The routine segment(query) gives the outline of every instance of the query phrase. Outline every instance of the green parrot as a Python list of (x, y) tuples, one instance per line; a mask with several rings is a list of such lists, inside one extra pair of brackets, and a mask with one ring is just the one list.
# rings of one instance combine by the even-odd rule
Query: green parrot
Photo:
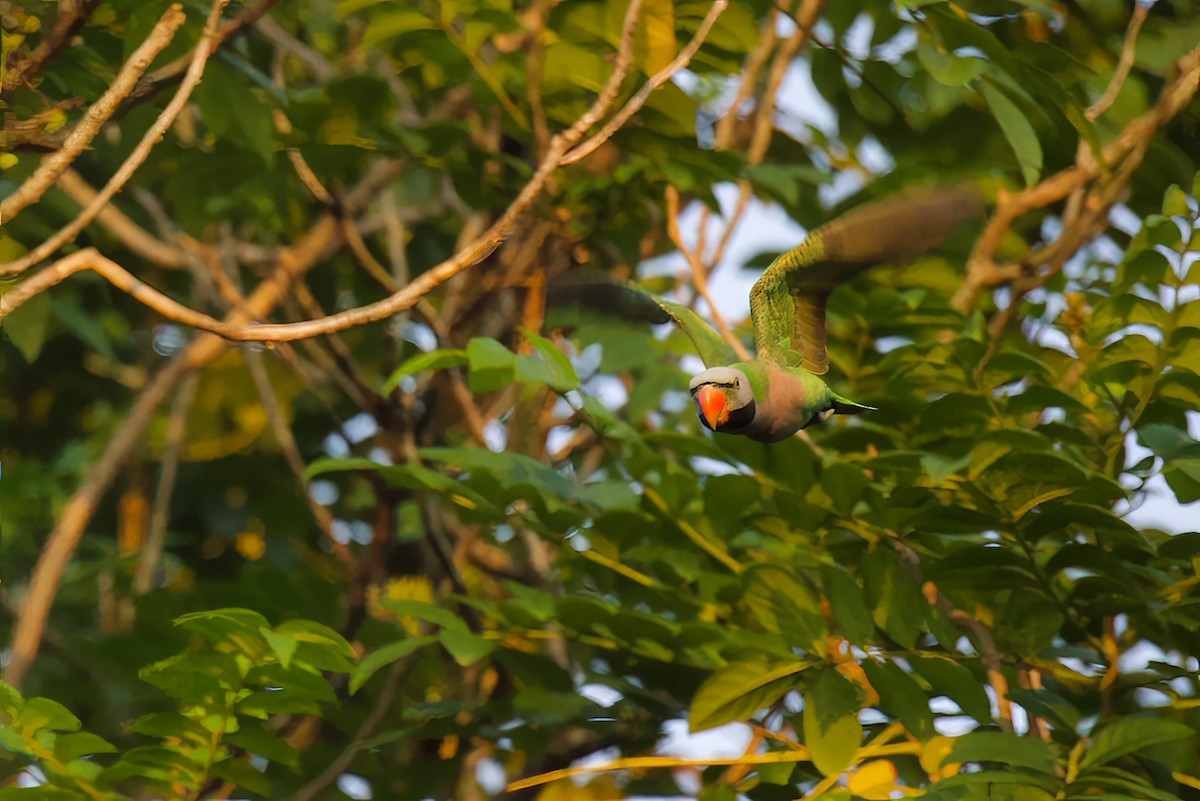
[(905, 264), (938, 247), (957, 225), (982, 213), (985, 201), (978, 187), (965, 185), (942, 188), (914, 188), (857, 208), (814, 230), (802, 243), (777, 257), (753, 286), (749, 297), (757, 356), (740, 362), (733, 348), (692, 310), (625, 284), (592, 284), (568, 293), (571, 300), (623, 318), (653, 323), (676, 322), (691, 340), (707, 369), (691, 379), (689, 386), (701, 423), (714, 432), (742, 435), (764, 442), (777, 442), (835, 414), (856, 414), (875, 409), (835, 394), (819, 376), (828, 372), (829, 360), (826, 345), (826, 300), (835, 287), (875, 264)]

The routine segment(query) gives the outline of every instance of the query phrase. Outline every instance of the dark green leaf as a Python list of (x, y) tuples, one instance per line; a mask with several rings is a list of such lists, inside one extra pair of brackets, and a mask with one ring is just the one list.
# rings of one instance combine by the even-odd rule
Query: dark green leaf
[(909, 732), (921, 740), (928, 740), (934, 733), (932, 713), (929, 708), (927, 695), (910, 675), (894, 662), (879, 662), (872, 660), (864, 660), (863, 667), (871, 684), (880, 696), (880, 707), (901, 721)]
[(350, 677), (349, 689), (351, 694), (355, 693), (381, 668), (407, 656), (428, 644), (438, 641), (439, 637), (432, 635), (412, 637), (394, 642), (379, 648), (364, 657), (352, 673)]
[(397, 388), (404, 377), (422, 372), (444, 369), (450, 367), (464, 366), (468, 364), (468, 355), (466, 351), (455, 349), (441, 349), (419, 354), (410, 358), (403, 363), (391, 374), (381, 390), (385, 396)]
[(1197, 736), (1195, 729), (1177, 721), (1151, 717), (1129, 717), (1117, 720), (1103, 728), (1092, 737), (1091, 744), (1080, 763), (1081, 769), (1106, 764), (1122, 756), (1154, 746)]
[(1029, 768), (1038, 772), (1053, 775), (1057, 764), (1055, 749), (1048, 743), (1042, 740), (996, 731), (977, 731), (955, 739), (949, 762), (998, 762), (1017, 767)]
[(980, 85), (980, 89), (1000, 127), (1017, 157), (1027, 186), (1031, 186), (1036, 183), (1041, 173), (1043, 160), (1042, 148), (1036, 133), (1021, 109), (999, 89), (985, 81)]

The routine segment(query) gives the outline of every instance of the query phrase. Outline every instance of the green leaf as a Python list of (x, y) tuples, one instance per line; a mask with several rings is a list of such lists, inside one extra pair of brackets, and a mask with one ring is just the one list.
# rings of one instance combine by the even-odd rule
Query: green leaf
[(74, 732), (58, 736), (54, 743), (54, 750), (55, 758), (61, 762), (66, 763), (81, 757), (96, 754), (116, 753), (118, 749), (113, 745), (97, 735), (87, 732)]
[(1095, 765), (1103, 765), (1120, 757), (1149, 747), (1196, 736), (1196, 730), (1180, 722), (1152, 717), (1127, 717), (1108, 725), (1092, 738), (1092, 742), (1080, 764), (1082, 770)]
[(227, 641), (236, 643), (243, 652), (248, 655), (261, 653), (267, 644), (260, 630), (269, 627), (268, 621), (260, 614), (252, 610), (235, 608), (224, 608), (182, 615), (174, 620), (174, 625), (192, 632), (212, 643)]
[(515, 363), (515, 375), (519, 380), (543, 384), (559, 392), (565, 392), (578, 388), (580, 380), (569, 360), (551, 341), (527, 329), (521, 328), (522, 333), (533, 346), (541, 360), (528, 356), (518, 356)]
[(283, 667), (288, 668), (299, 642), (293, 637), (278, 633), (267, 627), (261, 627), (260, 631)]
[(421, 353), (409, 358), (397, 368), (383, 385), (382, 394), (387, 395), (398, 387), (403, 378), (417, 373), (467, 365), (469, 361), (467, 352), (459, 349), (440, 349), (429, 352)]
[(19, 722), (22, 730), (32, 733), (44, 730), (49, 731), (71, 732), (78, 731), (81, 726), (81, 721), (63, 705), (51, 699), (42, 697), (27, 698), (20, 710)]
[(693, 698), (689, 716), (689, 731), (698, 732), (731, 722), (749, 719), (756, 711), (771, 704), (796, 685), (795, 675), (809, 668), (810, 662), (793, 661), (775, 665), (760, 657), (755, 659), (733, 663), (717, 671), (702, 683)]
[(928, 604), (915, 581), (903, 566), (898, 555), (888, 547), (876, 546), (871, 549), (863, 563), (863, 584), (875, 624), (904, 647), (912, 647), (921, 631)]
[(966, 713), (982, 724), (987, 725), (992, 723), (990, 704), (983, 686), (967, 668), (950, 659), (932, 656), (926, 657), (906, 656), (913, 667), (931, 686), (933, 695), (946, 695)]
[(813, 763), (825, 776), (839, 775), (851, 762), (861, 746), (862, 728), (858, 720), (859, 704), (856, 690), (852, 684), (834, 669), (824, 668), (812, 672), (804, 698), (803, 723), (804, 741), (811, 754)]
[(985, 81), (979, 87), (1001, 129), (1017, 157), (1027, 186), (1035, 185), (1040, 175), (1043, 162), (1042, 148), (1033, 127), (1018, 106), (999, 89)]
[(211, 776), (229, 783), (241, 789), (266, 797), (271, 796), (271, 785), (267, 777), (252, 765), (248, 758), (233, 758), (220, 761), (213, 765), (210, 771)]
[(873, 660), (865, 660), (862, 665), (871, 684), (880, 696), (880, 708), (901, 721), (910, 733), (922, 740), (928, 740), (935, 732), (933, 726), (933, 716), (928, 704), (928, 697), (916, 681), (895, 662), (877, 662)]
[(478, 337), (470, 340), (466, 350), (470, 370), (468, 383), (471, 391), (476, 393), (496, 390), (513, 381), (516, 354), (495, 339)]
[(289, 767), (296, 767), (299, 763), (299, 751), (288, 743), (285, 739), (278, 736), (276, 732), (267, 730), (254, 725), (245, 725), (237, 731), (223, 736), (223, 742), (241, 748), (250, 753)]
[(635, 50), (636, 61), (647, 75), (653, 75), (668, 65), (675, 58), (676, 50), (674, 0), (646, 0), (642, 8), (640, 23), (636, 31)]
[(947, 86), (961, 86), (980, 76), (987, 67), (987, 62), (982, 59), (961, 57), (941, 50), (929, 44), (920, 44), (917, 49), (917, 55), (922, 65), (936, 81)]
[(411, 654), (429, 644), (439, 641), (439, 637), (435, 635), (412, 637), (394, 642), (377, 649), (362, 659), (350, 676), (349, 686), (350, 694), (354, 694), (380, 669)]
[(1030, 768), (1041, 773), (1053, 775), (1057, 764), (1057, 759), (1054, 747), (1042, 740), (996, 731), (976, 731), (955, 739), (951, 755), (947, 761), (956, 762), (999, 762), (1018, 767)]
[(818, 598), (810, 587), (795, 576), (793, 572), (782, 565), (764, 564), (753, 566), (743, 574), (744, 588), (741, 601), (753, 617), (768, 631), (782, 635), (792, 645), (821, 655), (825, 653), (827, 632), (824, 617), (821, 613)]
[(832, 610), (834, 619), (848, 640), (855, 645), (864, 646), (873, 641), (875, 632), (871, 614), (865, 602), (862, 589), (851, 575), (845, 569), (835, 565), (821, 565), (821, 575)]
[(446, 628), (442, 630), (439, 636), (442, 644), (459, 665), (466, 667), (475, 663), (487, 656), (494, 650), (495, 646), (494, 642), (462, 630)]
[(397, 615), (409, 615), (434, 624), (446, 629), (451, 629), (466, 633), (468, 629), (464, 620), (452, 611), (423, 601), (407, 600), (397, 600), (389, 598), (383, 598), (379, 601), (385, 609)]
[(1176, 184), (1171, 184), (1165, 191), (1162, 206), (1162, 214), (1167, 217), (1177, 216), (1190, 217), (1192, 216), (1188, 203), (1187, 196), (1183, 190)]
[(356, 653), (351, 645), (341, 634), (329, 627), (311, 620), (301, 619), (291, 619), (280, 624), (274, 629), (279, 633), (288, 635), (295, 638), (298, 642), (321, 646), (349, 660), (356, 660)]
[(165, 712), (161, 713), (150, 713), (139, 718), (130, 725), (130, 730), (140, 734), (158, 738), (178, 738), (185, 741), (190, 740), (195, 744), (203, 744), (210, 741), (210, 735), (196, 720), (176, 712)]
[(0, 679), (0, 713), (12, 715), (22, 706), (23, 700), (18, 690), (6, 682)]
[(39, 355), (48, 331), (51, 313), (50, 296), (45, 292), (32, 297), (13, 311), (4, 319), (2, 328), (14, 346), (19, 350), (26, 362), (32, 363)]
[(472, 511), (489, 511), (493, 509), (489, 500), (454, 478), (418, 464), (384, 465), (366, 458), (346, 458), (342, 459), (321, 459), (311, 464), (305, 469), (304, 476), (309, 478), (326, 473), (359, 470), (369, 470), (383, 475), (390, 485), (412, 489), (427, 489), (438, 493), (460, 508)]

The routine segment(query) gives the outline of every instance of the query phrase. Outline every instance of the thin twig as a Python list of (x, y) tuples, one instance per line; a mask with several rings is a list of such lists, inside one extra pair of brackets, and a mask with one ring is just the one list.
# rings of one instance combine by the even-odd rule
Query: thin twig
[[(297, 323), (252, 325), (217, 321), (209, 316), (183, 306), (147, 286), (114, 263), (96, 253), (90, 254), (87, 264), (70, 263), (72, 273), (86, 268), (95, 270), (110, 280), (118, 279), (117, 286), (174, 320), (235, 340), (248, 341), (290, 341), (334, 332), (383, 319), (413, 306), (420, 298), (452, 276), (478, 263), (496, 249), (511, 232), (521, 215), (537, 199), (550, 176), (560, 165), (563, 156), (604, 113), (615, 97), (623, 77), (631, 65), (633, 33), (642, 0), (632, 0), (626, 15), (620, 50), (613, 75), (593, 105), (564, 133), (552, 139), (547, 154), (530, 180), (508, 208), (487, 231), (453, 256), (427, 271), (398, 292), (380, 301), (320, 318)], [(23, 285), (41, 279), (37, 292), (57, 283), (71, 273), (61, 274), (69, 257), (57, 263), (57, 269), (42, 279), (43, 271), (4, 296), (0, 303), (14, 295), (22, 301), (33, 293)], [(292, 276), (286, 269), (280, 276), (280, 281), (290, 281)], [(728, 0), (717, 0), (713, 8), (723, 9)], [(260, 290), (274, 294), (276, 290), (263, 283)]]
[[(27, 207), (37, 202), (70, 164), (78, 158), (117, 109), (120, 103), (133, 89), (137, 81), (153, 61), (172, 40), (186, 17), (179, 4), (173, 4), (163, 15), (147, 37), (126, 62), (113, 82), (104, 93), (88, 110), (64, 141), (61, 149), (46, 157), (36, 171), (0, 203), (0, 222), (9, 222)], [(7, 272), (0, 267), (0, 274)]]
[(136, 400), (98, 461), (91, 465), (81, 485), (65, 503), (35, 565), (12, 637), (9, 658), (3, 679), (17, 688), (32, 664), (40, 645), (46, 621), (64, 570), (98, 504), (120, 467), (135, 449), (155, 410), (175, 389), (192, 368), (187, 358), (176, 358), (151, 379)]
[(366, 742), (374, 733), (376, 728), (390, 710), (400, 682), (406, 671), (406, 661), (397, 661), (391, 666), (385, 679), (385, 683), (371, 710), (357, 729), (353, 740), (315, 777), (297, 791), (292, 797), (292, 801), (310, 801), (336, 780), (350, 765), (354, 757), (364, 746)]
[(1096, 121), (1114, 102), (1130, 72), (1134, 62), (1137, 37), (1143, 23), (1147, 17), (1151, 7), (1151, 3), (1135, 2), (1134, 10), (1123, 40), (1122, 48), (1114, 74), (1102, 96), (1086, 110), (1085, 115), (1089, 121)]
[(692, 282), (697, 291), (707, 304), (709, 313), (722, 336), (734, 349), (740, 359), (744, 361), (750, 358), (749, 353), (727, 324), (713, 300), (708, 290), (706, 271), (702, 261), (703, 255), (696, 250), (689, 249), (683, 241), (678, 227), (679, 205), (678, 191), (672, 186), (668, 185), (666, 191), (668, 233), (672, 241), (688, 261), (692, 274)]
[(337, 539), (333, 531), (333, 517), (326, 508), (312, 497), (309, 482), (303, 477), (306, 466), (296, 441), (271, 382), (262, 358), (262, 353), (248, 351), (245, 355), (247, 366), (271, 425), (273, 432), (287, 463), (291, 469), (303, 494), (317, 525), (336, 557), (351, 569), (356, 568), (358, 560), (346, 544)]
[(631, 117), (645, 104), (653, 92), (671, 78), (674, 74), (687, 65), (700, 47), (718, 18), (728, 5), (728, 0), (716, 0), (710, 8), (692, 39), (671, 62), (648, 80), (643, 86), (613, 117), (599, 132), (566, 154), (560, 161), (564, 165), (576, 163), (592, 153), (628, 122)]
[[(123, 244), (139, 256), (160, 267), (174, 269), (186, 267), (190, 256), (185, 251), (167, 243), (145, 230), (114, 205), (108, 204), (94, 218)], [(56, 185), (81, 207), (87, 207), (96, 201), (98, 194), (73, 168), (67, 168)]]
[(336, 77), (336, 70), (324, 56), (303, 42), (297, 39), (269, 16), (263, 15), (257, 22), (255, 29), (276, 46), (279, 50), (288, 52), (308, 67), (314, 78), (323, 83), (327, 83)]
[[(228, 344), (216, 335), (199, 336), (148, 383), (98, 460), (91, 465), (82, 483), (67, 501), (38, 558), (14, 628), (4, 680), (17, 687), (35, 660), (46, 626), (46, 622), (64, 572), (100, 500), (120, 467), (133, 453), (156, 408), (173, 393), (188, 372), (211, 362), (224, 352)], [(338, 227), (328, 212), (311, 225), (306, 235), (292, 247), (281, 251), (274, 271), (257, 286), (242, 309), (235, 309), (227, 319), (238, 324), (268, 313), (280, 300), (293, 279), (316, 263), (337, 240)], [(342, 201), (349, 214), (359, 210), (394, 178), (400, 162), (388, 161), (378, 163)]]
[[(204, 68), (216, 40), (215, 36), (221, 13), (229, 0), (215, 0), (200, 42), (196, 47), (186, 76), (172, 100), (156, 119), (130, 154), (91, 203), (72, 221), (20, 259), (0, 266), (0, 276), (20, 273), (47, 258), (65, 244), (71, 241), (95, 218), (114, 195), (125, 185), (162, 137), (184, 106), (203, 75)], [(70, 161), (54, 174), (55, 180)]]
[(1131, 154), (1137, 161), (1155, 132), (1187, 106), (1200, 88), (1200, 47), (1196, 47), (1177, 62), (1179, 76), (1165, 88), (1155, 106), (1132, 121), (1102, 151), (1098, 160), (1086, 154), (1088, 149), (1080, 147), (1076, 165), (1056, 173), (1034, 186), (1017, 193), (1001, 192), (997, 209), (972, 250), (965, 279), (952, 299), (952, 306), (965, 313), (975, 308), (983, 289), (1015, 280), (1023, 273), (1019, 265), (998, 265), (994, 260), (996, 247), (1014, 221), (1029, 211), (1061, 200), (1105, 172), (1115, 171)]
[(85, 25), (100, 0), (59, 0), (58, 13), (54, 23), (38, 44), (25, 58), (9, 64), (0, 87), (4, 95), (22, 84), (37, 79), (59, 57), (78, 30)]
[(893, 532), (889, 531), (886, 541), (900, 556), (901, 564), (920, 586), (928, 602), (953, 623), (972, 634), (979, 649), (980, 658), (987, 669), (988, 682), (996, 697), (998, 715), (997, 722), (1002, 731), (1012, 732), (1012, 705), (1008, 697), (1008, 683), (1002, 669), (1000, 654), (990, 628), (981, 621), (959, 608), (932, 583), (924, 578), (919, 556)]
[(193, 404), (198, 384), (198, 373), (193, 371), (186, 376), (172, 403), (166, 430), (166, 442), (160, 463), (158, 482), (155, 491), (148, 535), (142, 549), (133, 581), (133, 590), (138, 595), (144, 595), (152, 589), (154, 577), (159, 567), (166, 540), (170, 502), (172, 498), (187, 434), (187, 418)]
[[(162, 67), (147, 75), (140, 81), (123, 105), (126, 108), (156, 94), (164, 88), (181, 80), (184, 76), (194, 58), (194, 52), (185, 54), (166, 66)], [(218, 30), (215, 43), (211, 45), (214, 49), (226, 45), (236, 37), (244, 33), (276, 4), (279, 0), (260, 0), (256, 4), (244, 7), (242, 11)], [(197, 44), (197, 48), (207, 46), (203, 40)]]

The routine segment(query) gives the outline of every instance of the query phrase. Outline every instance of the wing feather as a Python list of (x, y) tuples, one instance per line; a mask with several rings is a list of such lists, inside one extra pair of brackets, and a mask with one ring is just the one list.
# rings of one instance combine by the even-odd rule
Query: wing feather
[(917, 187), (852, 210), (813, 231), (800, 245), (780, 255), (757, 281), (751, 293), (751, 310), (759, 353), (786, 364), (800, 363), (814, 373), (823, 374), (830, 366), (826, 344), (826, 301), (833, 289), (876, 264), (904, 264), (941, 245), (951, 231), (964, 221), (982, 214), (985, 202), (981, 191), (971, 184), (941, 188)]
[(732, 347), (691, 309), (664, 299), (630, 284), (616, 282), (591, 281), (556, 285), (547, 288), (547, 303), (551, 305), (572, 304), (591, 309), (603, 314), (634, 322), (657, 324), (673, 322), (688, 336), (706, 367), (724, 366), (736, 363), (739, 359)]

